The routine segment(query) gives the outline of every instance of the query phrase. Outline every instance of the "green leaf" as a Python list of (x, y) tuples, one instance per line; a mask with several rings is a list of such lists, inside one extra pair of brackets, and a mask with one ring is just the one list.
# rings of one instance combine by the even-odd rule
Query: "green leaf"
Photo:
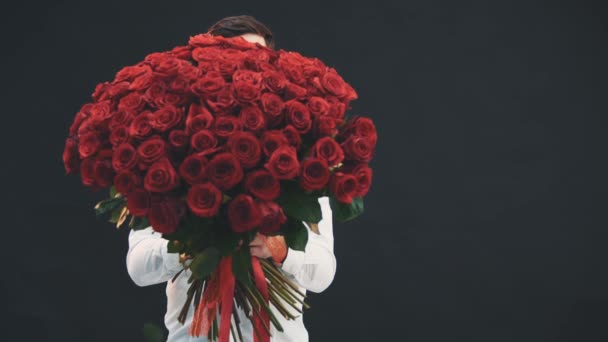
[(303, 189), (298, 186), (297, 182), (290, 182), (286, 181), (281, 183), (281, 194), (277, 200), (277, 202), (283, 209), (287, 215), (305, 222), (318, 223), (322, 218), (322, 211), (316, 194), (312, 193), (306, 193)]
[(351, 220), (363, 213), (364, 209), (363, 197), (355, 197), (350, 205), (339, 201), (332, 195), (329, 198), (330, 205), (334, 217), (337, 221), (344, 222)]
[(146, 341), (149, 342), (161, 342), (165, 340), (165, 338), (163, 330), (158, 326), (154, 324), (150, 323), (145, 323), (143, 329), (142, 327), (142, 332)]
[(146, 228), (150, 226), (150, 224), (147, 218), (145, 217), (140, 217), (132, 216), (130, 221), (129, 224), (129, 228), (133, 229), (134, 230), (140, 230)]
[(297, 219), (289, 218), (288, 219), (287, 223), (282, 227), (284, 234), (285, 241), (288, 247), (295, 250), (304, 251), (308, 240), (308, 230), (302, 221)]
[(176, 244), (173, 240), (169, 240), (167, 244), (167, 252), (170, 253), (180, 253), (180, 243)]
[(121, 205), (112, 211), (111, 216), (109, 222), (116, 224), (121, 215), (123, 209), (125, 205)]
[(113, 184), (110, 188), (110, 190), (109, 194), (110, 198), (114, 198), (118, 192), (117, 191), (114, 185)]
[[(249, 248), (241, 248), (236, 252), (234, 253), (232, 263), (232, 269), (236, 279), (242, 283), (246, 286), (252, 285), (252, 281), (250, 275), (251, 261), (251, 257), (250, 253)], [(244, 243), (244, 246), (249, 245)]]
[(217, 237), (217, 246), (222, 256), (227, 256), (232, 254), (238, 245), (240, 239), (239, 235), (232, 232), (228, 232), (223, 234), (222, 234)]
[(103, 200), (97, 203), (94, 208), (97, 216), (100, 216), (113, 211), (115, 209), (125, 203), (125, 199), (121, 197), (116, 197), (118, 198), (111, 198)]
[(208, 247), (203, 251), (195, 255), (189, 267), (192, 272), (193, 276), (198, 279), (203, 279), (212, 273), (215, 268), (219, 262), (220, 258), (219, 250), (214, 247)]

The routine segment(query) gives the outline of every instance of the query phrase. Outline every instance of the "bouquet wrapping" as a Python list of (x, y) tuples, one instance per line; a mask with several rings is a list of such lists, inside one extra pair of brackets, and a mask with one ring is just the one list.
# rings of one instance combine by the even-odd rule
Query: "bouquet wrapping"
[[(328, 196), (335, 220), (344, 222), (362, 214), (363, 198), (369, 190), (372, 178), (371, 162), (378, 134), (372, 120), (362, 116), (351, 116), (346, 112), (358, 94), (335, 70), (316, 58), (305, 57), (296, 52), (270, 49), (239, 37), (228, 38), (205, 33), (190, 37), (188, 44), (168, 51), (151, 53), (140, 63), (122, 68), (112, 81), (98, 84), (89, 103), (84, 104), (76, 114), (70, 127), (63, 154), (66, 174), (79, 174), (83, 184), (96, 191), (109, 187), (109, 196), (95, 205), (96, 215), (109, 215), (109, 220), (118, 227), (127, 224), (130, 229), (152, 228), (168, 240), (168, 252), (191, 255), (189, 289), (179, 320), (184, 323), (190, 305), (194, 303), (195, 311), (189, 333), (194, 336), (205, 335), (211, 340), (228, 341), (230, 333), (243, 339), (238, 324), (243, 318), (252, 320), (256, 341), (269, 341), (271, 323), (281, 332), (282, 328), (269, 306), (273, 306), (288, 319), (295, 318), (286, 305), (298, 311), (307, 307), (305, 296), (272, 259), (264, 260), (250, 256), (248, 244), (257, 234), (282, 236), (290, 249), (305, 250), (309, 226), (322, 220), (318, 197)], [(251, 314), (246, 317), (236, 317), (236, 306)]]

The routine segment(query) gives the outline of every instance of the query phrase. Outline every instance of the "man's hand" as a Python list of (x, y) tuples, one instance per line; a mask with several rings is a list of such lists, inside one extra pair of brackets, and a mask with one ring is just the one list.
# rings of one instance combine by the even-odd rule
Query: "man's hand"
[(266, 244), (267, 237), (262, 234), (257, 233), (255, 238), (249, 243), (250, 249), (250, 254), (257, 257), (262, 259), (266, 259), (272, 256), (272, 254), (270, 250)]
[(287, 253), (287, 246), (284, 238), (282, 235), (268, 236), (263, 235), (258, 233), (255, 238), (251, 241), (250, 246), (250, 251), (251, 255), (260, 258), (266, 259), (272, 257), (273, 261), (280, 266), (286, 257)]

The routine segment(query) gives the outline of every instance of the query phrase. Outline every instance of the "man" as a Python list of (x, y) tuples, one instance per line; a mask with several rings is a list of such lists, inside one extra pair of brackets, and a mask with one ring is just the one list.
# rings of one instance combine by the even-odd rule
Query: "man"
[[(194, 302), (191, 306), (184, 325), (178, 322), (178, 316), (186, 299), (186, 292), (189, 286), (187, 281), (191, 274), (189, 270), (184, 271), (173, 283), (171, 279), (187, 264), (187, 256), (167, 252), (167, 241), (160, 233), (153, 231), (151, 226), (141, 230), (131, 231), (129, 235), (129, 248), (126, 259), (127, 270), (134, 283), (141, 287), (166, 282), (167, 308), (164, 321), (169, 333), (167, 342), (200, 342), (207, 341), (206, 336), (195, 337), (187, 335), (194, 311)], [(319, 202), (322, 212), (322, 220), (317, 224), (307, 224), (309, 237), (305, 251), (297, 251), (286, 247), (284, 239), (280, 236), (272, 237), (257, 236), (249, 245), (251, 256), (265, 259), (272, 257), (286, 275), (299, 285), (301, 291), (321, 292), (327, 288), (333, 280), (336, 269), (336, 259), (333, 252), (333, 233), (332, 214), (328, 197), (320, 197)], [(251, 16), (236, 16), (222, 19), (210, 28), (209, 33), (228, 37), (241, 36), (246, 40), (274, 48), (273, 36), (269, 29)], [(284, 331), (279, 333), (271, 323), (271, 342), (283, 341), (304, 342), (309, 340), (307, 331), (304, 325), (302, 315), (293, 310), (294, 315), (300, 315), (294, 320), (288, 320), (271, 306)], [(242, 318), (240, 327), (245, 341), (253, 341), (253, 329), (250, 321)], [(238, 307), (238, 315), (245, 318), (245, 313)]]

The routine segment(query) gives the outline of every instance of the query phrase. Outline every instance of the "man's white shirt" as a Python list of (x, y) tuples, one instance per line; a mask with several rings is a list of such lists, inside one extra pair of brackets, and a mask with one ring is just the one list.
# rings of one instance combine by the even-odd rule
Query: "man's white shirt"
[[(173, 283), (171, 279), (183, 268), (177, 253), (167, 253), (167, 241), (160, 233), (153, 231), (151, 226), (141, 230), (129, 232), (129, 248), (126, 259), (127, 271), (134, 283), (140, 286), (147, 286), (166, 282), (167, 310), (164, 318), (164, 322), (169, 332), (167, 342), (207, 342), (206, 336), (193, 337), (188, 334), (194, 311), (194, 303), (191, 304), (184, 326), (178, 322), (177, 318), (186, 300), (186, 293), (189, 285), (187, 281), (191, 274), (189, 270), (182, 272)], [(289, 248), (281, 268), (286, 275), (299, 285), (301, 291), (321, 292), (327, 288), (333, 280), (336, 270), (336, 259), (333, 251), (334, 247), (332, 215), (329, 199), (327, 196), (318, 199), (322, 213), (322, 219), (318, 224), (319, 234), (312, 232), (308, 226), (308, 242), (304, 251), (299, 251)], [(285, 307), (295, 316), (299, 316), (294, 320), (287, 320), (271, 305), (273, 312), (283, 328), (283, 333), (270, 324), (272, 342), (306, 342), (310, 339), (304, 324), (302, 315), (285, 303)], [(237, 309), (244, 341), (253, 341), (253, 332), (251, 323), (240, 308)], [(230, 341), (235, 341), (234, 336), (230, 335)]]

